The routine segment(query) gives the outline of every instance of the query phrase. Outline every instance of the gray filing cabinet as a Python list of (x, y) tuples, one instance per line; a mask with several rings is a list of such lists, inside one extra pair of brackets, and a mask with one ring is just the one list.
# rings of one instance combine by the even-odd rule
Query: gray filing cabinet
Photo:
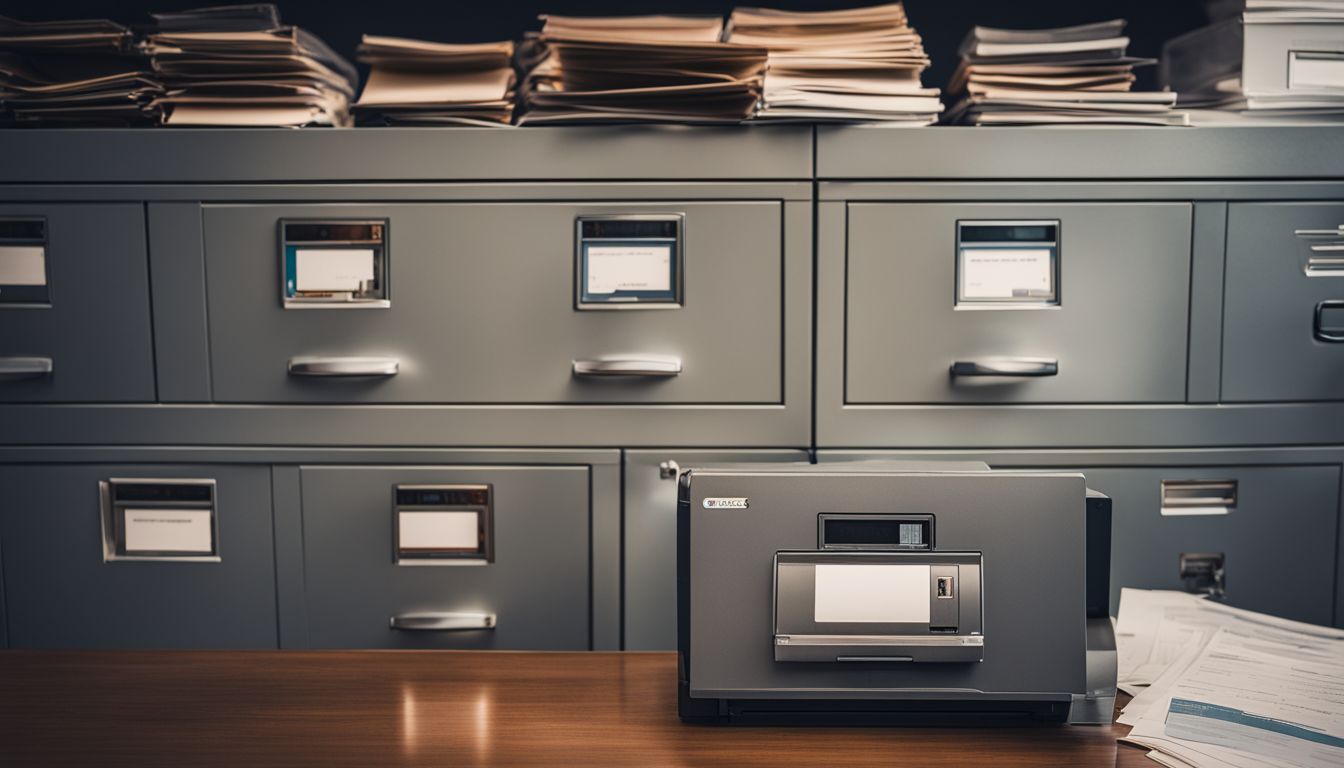
[(676, 563), (677, 477), (679, 472), (693, 468), (728, 464), (809, 462), (808, 453), (801, 451), (626, 450), (623, 464), (624, 520), (624, 648), (631, 650), (674, 650), (676, 646)]
[(1299, 401), (1344, 401), (1344, 202), (1257, 202), (1231, 204), (1228, 209), (1222, 395), (1225, 402)]
[[(44, 465), (0, 465), (0, 531), (4, 544), (4, 582), (10, 646), (16, 648), (273, 648), (277, 646), (276, 591), (272, 529), (271, 482), (269, 467), (230, 465), (115, 464)], [(142, 538), (131, 539), (132, 524), (121, 518), (128, 537), (122, 540), (130, 552), (117, 552), (115, 508), (99, 485), (110, 480), (148, 482), (179, 489), (184, 481), (212, 481), (213, 555), (133, 554), (152, 545), (156, 532), (145, 528), (155, 520), (141, 519), (138, 532)], [(161, 513), (159, 523), (196, 528), (189, 515), (207, 512), (194, 496), (175, 498), (151, 487), (149, 493), (129, 495), (123, 509), (125, 515), (152, 510)]]
[(1031, 453), (961, 451), (936, 455), (899, 452), (819, 452), (819, 461), (916, 458), (977, 458), (997, 469), (1054, 469), (1083, 472), (1089, 487), (1113, 498), (1111, 577), (1112, 613), (1117, 609), (1120, 588), (1183, 589), (1179, 566), (1181, 554), (1222, 554), (1225, 569), (1227, 600), (1232, 605), (1308, 622), (1330, 625), (1334, 607), (1335, 555), (1339, 522), (1341, 475), (1338, 453), (1266, 450), (1255, 452), (1195, 451), (1153, 453), (1084, 451)]
[[(309, 466), (301, 467), (304, 583), (309, 645), (319, 648), (427, 648), (584, 650), (590, 648), (590, 472), (587, 466)], [(481, 530), (490, 554), (460, 559), (425, 560), (400, 549), (410, 522), (398, 527), (398, 516), (409, 507), (398, 503), (397, 490), (410, 488), (442, 492), (473, 488), (483, 495), (466, 506), (488, 507), (492, 521)], [(427, 508), (439, 508), (438, 498), (427, 501)], [(463, 504), (449, 503), (460, 514)]]
[[(1185, 399), (1186, 324), (1188, 310), (1191, 208), (1185, 203), (855, 203), (848, 204), (845, 312), (845, 402), (856, 404), (981, 403), (1113, 403), (1176, 402)], [(1039, 301), (1005, 294), (999, 302), (994, 283), (1015, 279), (1003, 264), (1038, 256), (1040, 273), (1056, 272)], [(1009, 241), (1013, 229), (1047, 230), (1030, 243)], [(1020, 360), (1041, 362), (1049, 367), (1010, 369)], [(973, 260), (959, 255), (981, 251), (1001, 255)], [(969, 277), (973, 263), (984, 277)], [(958, 279), (968, 291), (958, 295)]]
[(0, 403), (150, 402), (155, 399), (154, 362), (151, 340), (148, 270), (144, 210), (140, 203), (54, 203), (46, 204), (0, 204)]

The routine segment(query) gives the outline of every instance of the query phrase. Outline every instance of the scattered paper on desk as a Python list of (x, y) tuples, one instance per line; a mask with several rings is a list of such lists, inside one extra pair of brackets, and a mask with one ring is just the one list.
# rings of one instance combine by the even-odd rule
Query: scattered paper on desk
[(1119, 673), (1123, 689), (1135, 695), (1118, 720), (1134, 728), (1124, 740), (1156, 751), (1155, 761), (1167, 765), (1198, 766), (1298, 766), (1309, 768), (1344, 765), (1344, 631), (1317, 626), (1238, 609), (1183, 593), (1124, 589), (1116, 627)]

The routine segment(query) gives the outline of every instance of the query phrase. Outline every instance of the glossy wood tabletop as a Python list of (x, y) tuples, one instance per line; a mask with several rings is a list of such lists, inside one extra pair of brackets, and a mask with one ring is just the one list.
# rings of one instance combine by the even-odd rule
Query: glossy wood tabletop
[(1140, 749), (1115, 744), (1124, 727), (1050, 726), (992, 728), (834, 728), (686, 726), (677, 721), (673, 653), (520, 653), (377, 651), (342, 652), (72, 652), (0, 651), (0, 765), (17, 767), (55, 765), (217, 766), (455, 766), (478, 765), (688, 766), (711, 765), (795, 767), (851, 765), (876, 766), (1151, 766)]

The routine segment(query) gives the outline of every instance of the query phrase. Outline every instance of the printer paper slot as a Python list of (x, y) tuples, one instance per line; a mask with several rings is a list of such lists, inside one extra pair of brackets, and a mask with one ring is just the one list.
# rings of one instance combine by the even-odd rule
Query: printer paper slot
[(780, 662), (895, 661), (928, 662), (982, 661), (984, 644), (980, 554), (963, 552), (826, 550), (822, 551), (775, 553), (774, 658)]

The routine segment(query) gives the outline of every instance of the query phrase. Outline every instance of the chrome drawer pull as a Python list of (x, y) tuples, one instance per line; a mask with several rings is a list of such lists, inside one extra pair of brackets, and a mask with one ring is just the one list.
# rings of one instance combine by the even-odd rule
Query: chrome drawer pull
[(986, 358), (978, 360), (955, 361), (952, 365), (949, 373), (954, 377), (1001, 377), (1024, 378), (1045, 377), (1058, 375), (1059, 367), (1057, 359), (1018, 357), (1012, 358)]
[(49, 357), (0, 357), (0, 380), (15, 380), (50, 376), (53, 371), (53, 359)]
[(399, 359), (390, 357), (339, 357), (299, 356), (291, 359), (288, 364), (288, 373), (293, 376), (316, 377), (389, 377), (397, 375), (399, 371)]
[(678, 376), (682, 371), (682, 364), (679, 358), (623, 356), (614, 356), (597, 359), (573, 361), (573, 374), (578, 377), (623, 377), (668, 378)]
[(494, 630), (496, 626), (496, 613), (446, 613), (430, 612), (428, 613), (410, 613), (393, 616), (390, 620), (390, 627), (395, 630), (416, 631), (453, 631)]

